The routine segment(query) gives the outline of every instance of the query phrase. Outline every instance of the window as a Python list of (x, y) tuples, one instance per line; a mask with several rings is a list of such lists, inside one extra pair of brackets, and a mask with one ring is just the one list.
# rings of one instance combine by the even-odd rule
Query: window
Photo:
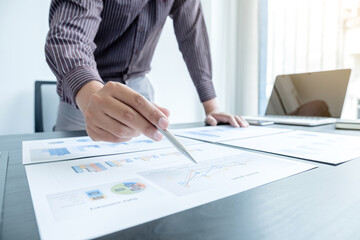
[(286, 0), (268, 0), (268, 26), (267, 45), (266, 100), (270, 97), (272, 88), (276, 75), (281, 74), (296, 73), (349, 68), (353, 70), (342, 117), (349, 118), (360, 118), (360, 113), (358, 109), (360, 104), (360, 0), (294, 0), (290, 1)]

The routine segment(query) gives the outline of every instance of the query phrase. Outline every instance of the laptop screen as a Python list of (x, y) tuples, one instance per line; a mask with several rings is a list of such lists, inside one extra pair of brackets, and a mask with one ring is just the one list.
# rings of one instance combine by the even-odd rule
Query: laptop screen
[(351, 71), (350, 69), (344, 69), (340, 70), (328, 71), (305, 73), (299, 74), (281, 75), (277, 76), (273, 88), (266, 111), (265, 115), (288, 115), (311, 116), (331, 117), (340, 118), (343, 107)]

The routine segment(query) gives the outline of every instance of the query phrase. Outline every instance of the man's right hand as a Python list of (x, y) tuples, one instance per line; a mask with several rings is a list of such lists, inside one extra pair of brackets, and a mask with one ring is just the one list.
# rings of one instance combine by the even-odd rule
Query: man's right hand
[(159, 141), (163, 137), (156, 127), (164, 129), (168, 128), (169, 124), (168, 118), (169, 114), (168, 110), (155, 105), (150, 102), (144, 97), (123, 84), (115, 82), (109, 82), (104, 85), (97, 81), (91, 81), (82, 87), (78, 92), (76, 96), (76, 101), (84, 116), (86, 124), (86, 130), (89, 136), (95, 141), (122, 142), (127, 141), (141, 134), (141, 133), (154, 140)]

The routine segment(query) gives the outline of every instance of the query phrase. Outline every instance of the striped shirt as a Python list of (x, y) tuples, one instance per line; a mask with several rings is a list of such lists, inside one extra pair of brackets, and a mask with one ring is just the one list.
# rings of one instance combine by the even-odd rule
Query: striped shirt
[(209, 42), (200, 0), (52, 0), (50, 8), (49, 19), (50, 28), (47, 36), (45, 48), (46, 59), (57, 80), (57, 91), (62, 101), (76, 105), (75, 98), (77, 91), (88, 82), (94, 80), (104, 83), (108, 81), (116, 81), (124, 83), (127, 79), (145, 74), (150, 71), (150, 64), (164, 24), (168, 16), (172, 17), (176, 37), (181, 51), (192, 79), (202, 102), (212, 99), (216, 97), (212, 81), (212, 69)]

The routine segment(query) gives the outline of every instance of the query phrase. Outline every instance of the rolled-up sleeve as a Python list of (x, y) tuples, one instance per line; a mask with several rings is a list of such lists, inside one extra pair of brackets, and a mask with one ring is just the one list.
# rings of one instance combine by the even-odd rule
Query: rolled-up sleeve
[(98, 71), (94, 57), (94, 52), (96, 48), (94, 41), (101, 19), (100, 15), (103, 8), (103, 2), (100, 0), (53, 0), (51, 3), (49, 20), (50, 28), (46, 39), (45, 50), (46, 60), (57, 79), (57, 91), (61, 100), (70, 104), (76, 105), (75, 96), (81, 87), (90, 81), (95, 80), (103, 83)]
[(212, 80), (212, 67), (210, 49), (208, 36), (200, 0), (175, 0), (173, 7), (170, 13), (170, 16), (173, 20), (174, 28), (180, 51), (181, 51), (184, 59), (201, 101), (202, 102), (215, 98), (216, 94)]

